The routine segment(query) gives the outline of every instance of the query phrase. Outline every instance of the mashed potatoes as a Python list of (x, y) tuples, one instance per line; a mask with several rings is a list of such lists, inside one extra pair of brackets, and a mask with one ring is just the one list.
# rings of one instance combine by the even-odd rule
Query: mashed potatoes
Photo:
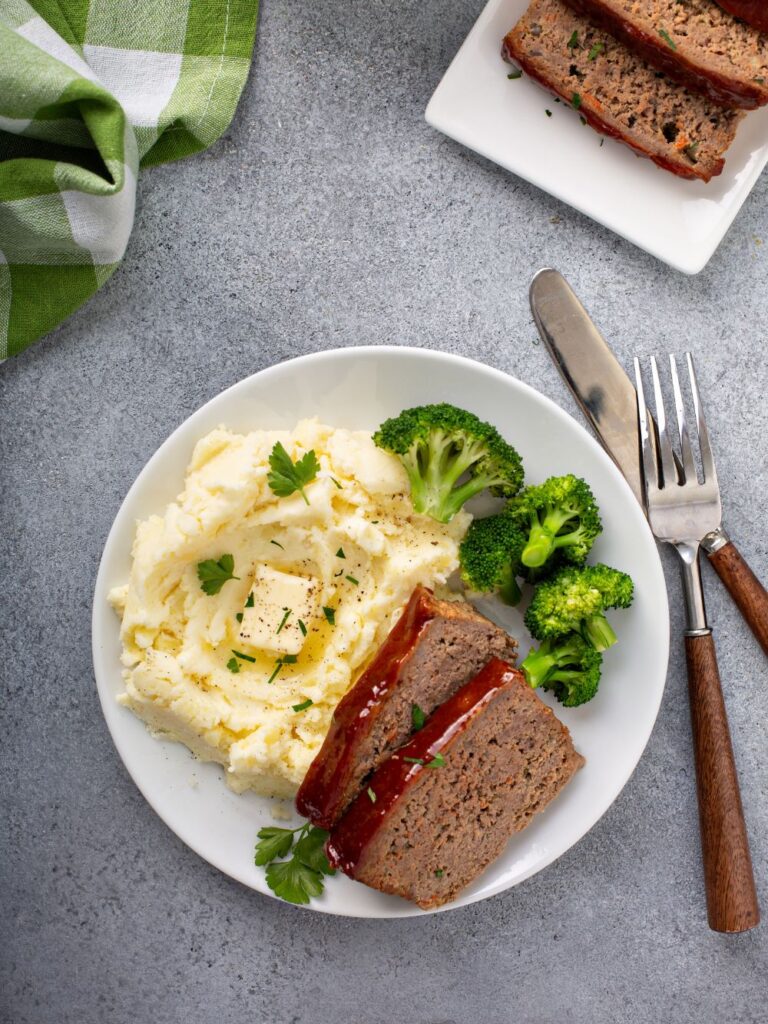
[[(416, 584), (442, 584), (458, 564), (458, 544), (471, 518), (462, 512), (447, 526), (413, 513), (406, 477), (398, 461), (374, 446), (370, 435), (303, 421), (292, 431), (257, 431), (244, 436), (219, 428), (196, 444), (183, 492), (164, 512), (138, 524), (129, 583), (112, 591), (109, 598), (121, 617), (125, 691), (118, 699), (141, 717), (156, 735), (184, 742), (198, 757), (224, 765), (231, 788), (292, 796), (325, 737), (334, 707), (386, 636)], [(269, 454), (279, 440), (294, 460), (313, 448), (322, 468), (306, 489), (308, 505), (299, 493), (278, 498), (267, 485)], [(204, 593), (198, 574), (198, 563), (232, 554), (236, 579), (228, 579), (214, 595)]]

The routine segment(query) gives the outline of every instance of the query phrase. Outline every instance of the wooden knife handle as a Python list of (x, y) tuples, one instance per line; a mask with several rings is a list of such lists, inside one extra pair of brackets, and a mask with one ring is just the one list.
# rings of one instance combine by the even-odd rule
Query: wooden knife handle
[(730, 541), (709, 556), (710, 561), (736, 603), (744, 618), (765, 652), (768, 656), (768, 593), (754, 574), (733, 543)]
[(760, 917), (750, 853), (728, 723), (712, 633), (685, 637), (702, 849), (709, 927), (720, 932), (742, 932), (757, 926)]

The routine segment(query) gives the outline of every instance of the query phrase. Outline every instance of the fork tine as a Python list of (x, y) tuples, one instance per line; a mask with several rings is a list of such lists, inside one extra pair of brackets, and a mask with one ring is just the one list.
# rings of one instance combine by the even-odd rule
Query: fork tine
[(685, 352), (696, 419), (698, 437), (704, 480), (717, 485), (717, 478), (714, 461), (700, 398), (691, 352)]
[(646, 493), (658, 487), (657, 463), (651, 442), (649, 417), (645, 400), (641, 369), (639, 359), (635, 357), (634, 362), (637, 396), (638, 418), (642, 459), (642, 472)]
[(667, 420), (661, 388), (657, 360), (653, 355), (650, 360), (652, 374), (656, 419), (658, 430), (658, 447), (664, 487), (673, 486), (677, 483), (677, 475), (672, 446), (667, 426)]
[(684, 478), (683, 483), (696, 483), (698, 479), (687, 426), (684, 404), (680, 384), (675, 356), (671, 353), (669, 358), (680, 440)]

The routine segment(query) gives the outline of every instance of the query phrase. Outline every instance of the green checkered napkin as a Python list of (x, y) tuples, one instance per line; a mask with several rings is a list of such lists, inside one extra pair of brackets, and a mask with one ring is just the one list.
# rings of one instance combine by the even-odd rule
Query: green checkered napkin
[(137, 169), (188, 156), (210, 145), (229, 124), (248, 73), (256, 26), (258, 0), (0, 0), (0, 358), (18, 353), (76, 309), (106, 281), (120, 262), (133, 226)]

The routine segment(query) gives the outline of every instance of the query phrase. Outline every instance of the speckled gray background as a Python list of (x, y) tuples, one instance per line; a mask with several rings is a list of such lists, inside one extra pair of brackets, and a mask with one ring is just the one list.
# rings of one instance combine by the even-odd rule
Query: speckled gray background
[[(2, 1024), (546, 1024), (761, 1024), (768, 1020), (768, 925), (740, 937), (712, 934), (705, 922), (675, 564), (665, 556), (673, 604), (673, 652), (664, 704), (646, 754), (620, 798), (590, 834), (556, 864), (504, 896), (446, 915), (396, 922), (343, 920), (302, 912), (248, 891), (199, 860), (156, 817), (123, 770), (100, 716), (90, 659), (90, 604), (96, 569), (108, 528), (131, 482), (162, 440), (196, 407), (241, 377), (281, 359), (326, 347), (390, 341), (459, 352), (518, 375), (571, 409), (571, 402), (536, 338), (525, 295), (531, 273), (549, 263), (567, 274), (626, 363), (634, 351), (691, 347), (697, 355), (715, 441), (728, 523), (757, 571), (766, 579), (766, 391), (768, 180), (763, 176), (707, 270), (695, 279), (682, 277), (552, 199), (438, 135), (422, 121), (426, 101), (480, 10), (479, 0), (407, 0), (403, 3), (284, 0), (265, 4), (250, 82), (232, 128), (208, 154), (142, 176), (136, 226), (123, 267), (87, 307), (17, 360), (0, 367), (0, 529), (3, 825), (0, 1006)], [(707, 593), (718, 644), (759, 888), (768, 909), (768, 663), (708, 569)]]

